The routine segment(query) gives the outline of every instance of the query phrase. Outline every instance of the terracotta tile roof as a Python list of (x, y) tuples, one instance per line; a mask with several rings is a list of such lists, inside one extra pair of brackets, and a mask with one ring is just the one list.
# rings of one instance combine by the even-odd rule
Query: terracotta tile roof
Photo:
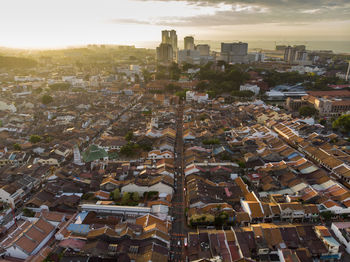
[(46, 211), (44, 210), (35, 214), (36, 217), (42, 217), (49, 221), (56, 222), (61, 222), (65, 219), (66, 215), (64, 213), (51, 211)]
[(13, 242), (13, 245), (17, 246), (28, 254), (30, 254), (34, 251), (37, 246), (41, 244), (44, 240), (44, 239), (56, 228), (44, 219), (43, 218), (39, 218), (39, 219), (21, 233), (19, 238)]
[(262, 210), (259, 202), (248, 201), (245, 203), (247, 203), (249, 207), (251, 212), (250, 216), (253, 218), (263, 218), (264, 216), (263, 210)]

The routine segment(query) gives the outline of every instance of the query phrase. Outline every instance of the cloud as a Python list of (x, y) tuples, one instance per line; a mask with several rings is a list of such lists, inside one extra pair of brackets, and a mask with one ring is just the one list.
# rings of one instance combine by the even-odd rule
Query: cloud
[[(213, 13), (208, 15), (204, 14), (183, 17), (181, 14), (168, 17), (154, 17), (146, 21), (142, 21), (134, 18), (122, 19), (116, 19), (113, 21), (117, 23), (140, 24), (148, 24), (164, 26), (191, 27), (215, 27), (233, 25), (275, 24), (286, 25), (301, 25), (319, 22), (329, 21), (329, 22), (350, 20), (350, 0), (256, 0), (210, 0), (198, 0), (200, 1), (191, 0), (187, 1), (181, 1), (191, 5), (202, 6), (211, 6), (213, 9)], [(223, 10), (218, 7), (223, 4), (231, 6)], [(155, 0), (165, 2), (165, 0)]]

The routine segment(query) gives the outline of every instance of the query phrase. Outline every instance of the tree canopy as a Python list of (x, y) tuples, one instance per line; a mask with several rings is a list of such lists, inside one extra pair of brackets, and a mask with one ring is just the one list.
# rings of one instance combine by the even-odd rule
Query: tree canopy
[(56, 83), (49, 86), (49, 88), (53, 91), (65, 91), (69, 89), (71, 85), (69, 83), (63, 82), (61, 83)]
[(46, 95), (43, 95), (41, 100), (43, 104), (47, 105), (48, 104), (52, 103), (53, 102), (53, 98), (49, 95), (45, 94)]
[(17, 143), (16, 143), (13, 145), (13, 149), (17, 151), (20, 151), (22, 149), (21, 146)]
[(310, 117), (316, 115), (318, 111), (313, 107), (309, 106), (303, 106), (299, 108), (299, 114), (304, 117)]
[(132, 131), (128, 131), (126, 135), (125, 134), (125, 138), (127, 141), (131, 141), (132, 140), (134, 136)]
[(31, 135), (29, 139), (30, 142), (34, 144), (35, 143), (37, 143), (41, 141), (42, 139), (42, 137), (38, 135)]
[(350, 114), (346, 114), (348, 115), (343, 115), (341, 116), (332, 123), (332, 127), (336, 129), (340, 129), (343, 132), (350, 132)]
[(19, 57), (1, 56), (0, 57), (0, 68), (26, 68), (35, 67), (37, 64), (38, 63), (34, 60), (26, 58)]

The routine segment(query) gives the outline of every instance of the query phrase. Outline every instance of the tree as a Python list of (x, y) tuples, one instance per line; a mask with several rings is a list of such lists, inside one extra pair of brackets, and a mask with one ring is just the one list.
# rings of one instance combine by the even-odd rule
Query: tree
[(346, 114), (348, 115), (343, 115), (341, 116), (332, 123), (332, 127), (335, 129), (340, 129), (340, 131), (348, 133), (349, 131), (350, 133), (350, 114)]
[(68, 83), (62, 82), (64, 83), (55, 83), (50, 85), (49, 88), (53, 91), (65, 91), (69, 89), (71, 85)]
[(237, 90), (231, 92), (232, 97), (233, 96), (240, 97), (245, 97), (249, 98), (254, 96), (255, 94), (255, 93), (249, 90), (239, 91), (235, 91)]
[(186, 98), (186, 94), (187, 90), (182, 90), (184, 91), (179, 91), (174, 94), (177, 96), (179, 96), (180, 99), (185, 99)]
[(220, 140), (217, 138), (213, 138), (211, 139), (207, 139), (203, 140), (203, 144), (206, 145), (215, 145), (220, 144)]
[(126, 135), (125, 134), (125, 138), (127, 141), (131, 141), (133, 138), (133, 132), (132, 131), (128, 131)]
[(317, 110), (313, 107), (307, 106), (303, 106), (299, 108), (299, 114), (304, 117), (308, 117), (315, 116), (317, 114)]
[(130, 157), (136, 154), (136, 150), (140, 148), (139, 145), (131, 142), (127, 142), (129, 143), (121, 147), (120, 152), (121, 155), (126, 155), (124, 156)]
[(138, 192), (133, 192), (132, 196), (132, 200), (136, 202), (138, 202), (140, 199)]
[(38, 94), (39, 94), (44, 90), (40, 87), (39, 87), (35, 89), (34, 89), (33, 93)]
[(321, 119), (320, 122), (321, 125), (325, 126), (327, 123), (328, 122), (324, 119)]
[(17, 151), (21, 151), (21, 146), (17, 143), (16, 142), (13, 146), (13, 149)]
[(31, 135), (29, 139), (30, 142), (34, 144), (40, 142), (42, 139), (42, 137), (38, 135)]
[(145, 83), (148, 83), (151, 79), (152, 77), (150, 72), (145, 69), (144, 68), (142, 72)]
[(25, 208), (23, 210), (23, 215), (27, 217), (34, 217), (35, 214), (36, 213), (31, 210), (26, 208)]
[(181, 70), (178, 65), (177, 63), (172, 63), (169, 69), (169, 73), (170, 79), (175, 80), (179, 80), (181, 72)]
[(113, 191), (112, 192), (112, 196), (113, 200), (117, 200), (120, 199), (120, 191), (118, 188)]
[(41, 100), (43, 104), (47, 105), (48, 104), (52, 103), (53, 102), (53, 98), (49, 95), (45, 94), (46, 95), (43, 95)]
[(321, 212), (321, 214), (320, 214), (322, 218), (323, 218), (327, 221), (330, 221), (332, 216), (332, 212), (330, 211), (324, 211), (326, 212)]
[(121, 202), (123, 205), (127, 204), (130, 199), (130, 193), (128, 192), (124, 192), (122, 198)]

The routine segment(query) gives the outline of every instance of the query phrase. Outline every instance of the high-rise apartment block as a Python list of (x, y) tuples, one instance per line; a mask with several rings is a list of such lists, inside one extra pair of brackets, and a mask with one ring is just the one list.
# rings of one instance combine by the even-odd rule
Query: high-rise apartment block
[(187, 50), (194, 50), (195, 47), (194, 42), (194, 38), (191, 36), (186, 36), (184, 39), (184, 49)]
[(308, 57), (308, 54), (307, 54), (305, 45), (297, 45), (292, 47), (290, 46), (286, 47), (284, 55), (284, 60), (285, 62), (293, 64), (294, 63), (301, 63), (307, 61)]
[(237, 43), (221, 43), (221, 59), (229, 63), (247, 63), (248, 61), (248, 44), (246, 43), (239, 42)]
[(172, 49), (172, 52), (173, 56), (172, 60), (175, 61), (177, 60), (178, 46), (178, 40), (177, 35), (175, 30), (163, 30), (162, 33), (162, 44), (167, 44), (171, 45)]
[(172, 45), (170, 44), (165, 43), (161, 43), (157, 48), (156, 53), (157, 51), (157, 61), (163, 63), (167, 64), (172, 62), (174, 60), (173, 49)]

